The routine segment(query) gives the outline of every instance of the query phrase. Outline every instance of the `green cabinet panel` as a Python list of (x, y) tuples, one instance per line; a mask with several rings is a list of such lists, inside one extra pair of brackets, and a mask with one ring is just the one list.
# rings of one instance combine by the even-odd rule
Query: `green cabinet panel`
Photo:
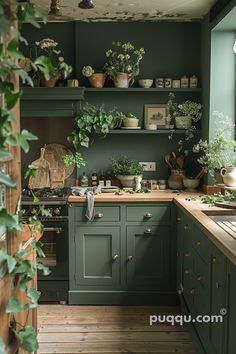
[(75, 229), (75, 281), (78, 286), (85, 286), (89, 285), (96, 286), (111, 286), (118, 285), (120, 281), (120, 227), (114, 227), (93, 226), (89, 227), (77, 226)]
[(227, 354), (235, 354), (236, 350), (236, 337), (235, 333), (236, 325), (236, 266), (235, 266), (230, 262), (228, 262), (229, 280), (229, 289), (228, 293), (227, 310), (227, 329), (228, 327), (227, 336)]
[(171, 243), (170, 245), (171, 237), (170, 230), (168, 227), (156, 226), (145, 226), (141, 227), (137, 226), (127, 226), (127, 281), (129, 288), (133, 288), (138, 289), (142, 288), (155, 289), (161, 289), (163, 290), (173, 288), (173, 279), (171, 279), (171, 268), (170, 261)]
[(120, 220), (120, 206), (104, 206), (104, 203), (100, 204), (96, 203), (95, 206), (95, 213), (94, 220), (90, 223), (88, 220), (85, 216), (86, 211), (86, 207), (84, 206), (77, 206), (75, 209), (75, 213), (74, 217), (75, 217), (74, 221), (77, 222), (85, 222), (94, 224), (100, 222), (98, 223), (111, 222), (119, 222)]
[(168, 225), (170, 223), (171, 209), (170, 205), (165, 204), (159, 205), (152, 205), (146, 204), (144, 205), (127, 206), (126, 213), (128, 223), (129, 222), (152, 222), (159, 223), (164, 225)]

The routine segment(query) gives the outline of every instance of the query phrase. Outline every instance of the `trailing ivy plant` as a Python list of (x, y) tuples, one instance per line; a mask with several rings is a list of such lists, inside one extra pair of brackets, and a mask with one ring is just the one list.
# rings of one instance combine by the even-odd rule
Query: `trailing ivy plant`
[[(13, 113), (13, 109), (17, 103), (21, 95), (21, 91), (14, 86), (12, 78), (18, 76), (22, 82), (33, 86), (32, 80), (27, 73), (19, 64), (19, 60), (24, 60), (24, 56), (19, 50), (19, 42), (28, 43), (21, 35), (20, 30), (22, 22), (27, 21), (36, 27), (40, 27), (35, 18), (40, 17), (45, 23), (45, 16), (36, 9), (35, 5), (31, 2), (24, 3), (13, 0), (0, 0), (0, 95), (1, 99), (0, 106), (0, 167), (4, 166), (8, 158), (12, 158), (11, 153), (11, 147), (19, 145), (25, 152), (29, 152), (29, 141), (37, 139), (34, 135), (27, 130), (23, 130), (19, 133), (14, 133), (15, 118)], [(20, 330), (16, 329), (15, 313), (22, 310), (27, 311), (37, 306), (37, 302), (40, 294), (36, 289), (29, 288), (28, 284), (34, 277), (37, 269), (43, 270), (44, 274), (48, 274), (49, 270), (42, 264), (31, 261), (26, 258), (29, 254), (29, 250), (19, 249), (14, 255), (9, 255), (5, 248), (0, 248), (0, 279), (8, 279), (12, 288), (12, 295), (4, 307), (6, 312), (10, 314), (10, 330), (13, 334), (19, 346), (28, 352), (35, 352), (38, 347), (37, 337), (34, 328), (24, 323), (19, 324)], [(23, 226), (19, 212), (17, 211), (13, 214), (9, 213), (4, 205), (0, 205), (0, 240), (9, 232), (18, 232), (23, 230)], [(2, 168), (0, 170), (0, 187), (12, 188), (16, 188), (16, 183), (6, 171)], [(41, 242), (34, 239), (33, 233), (31, 245), (42, 258), (43, 255), (41, 247)], [(17, 295), (21, 290), (25, 293), (28, 301), (22, 304), (18, 300)], [(5, 344), (0, 336), (0, 354), (5, 352)], [(39, 222), (36, 218), (31, 218), (30, 223), (34, 223), (40, 227)], [(47, 68), (43, 66), (46, 78), (48, 73)], [(18, 22), (18, 29), (14, 26)], [(41, 208), (42, 213), (47, 212)]]
[(86, 164), (80, 152), (81, 147), (86, 147), (87, 149), (93, 141), (94, 134), (98, 134), (104, 136), (108, 133), (112, 125), (114, 117), (113, 116), (114, 111), (106, 111), (103, 105), (99, 107), (86, 103), (82, 108), (79, 113), (74, 119), (74, 125), (73, 130), (71, 134), (68, 138), (68, 140), (74, 147), (76, 153), (73, 158), (71, 155), (65, 155), (63, 158), (64, 162), (67, 166), (73, 163), (76, 163), (78, 168), (79, 167)]

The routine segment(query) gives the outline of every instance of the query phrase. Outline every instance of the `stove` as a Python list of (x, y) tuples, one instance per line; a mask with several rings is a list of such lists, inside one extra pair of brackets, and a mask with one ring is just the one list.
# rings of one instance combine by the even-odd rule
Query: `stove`
[[(39, 301), (49, 302), (53, 301), (67, 302), (69, 277), (68, 264), (68, 209), (67, 198), (70, 193), (70, 188), (56, 189), (44, 189), (32, 190), (25, 188), (22, 192), (22, 216), (24, 221), (28, 222), (29, 218), (35, 215), (42, 223), (44, 227), (44, 232), (41, 241), (43, 245), (42, 248), (45, 254), (45, 258), (37, 258), (38, 261), (48, 266), (51, 270), (51, 274), (45, 277), (39, 271), (38, 278), (38, 288), (42, 293)], [(49, 210), (50, 215), (42, 215), (40, 209), (41, 206)], [(35, 197), (37, 197), (38, 201), (35, 201)]]

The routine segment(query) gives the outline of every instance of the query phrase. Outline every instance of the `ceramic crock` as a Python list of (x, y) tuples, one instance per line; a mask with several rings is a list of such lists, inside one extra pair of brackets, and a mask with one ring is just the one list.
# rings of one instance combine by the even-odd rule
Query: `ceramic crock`
[(227, 186), (232, 187), (236, 187), (236, 167), (228, 167), (226, 168), (222, 168), (220, 173), (223, 178), (224, 184)]
[(170, 189), (179, 190), (183, 189), (183, 179), (184, 171), (180, 170), (173, 169), (172, 168), (171, 173), (168, 179), (168, 185)]
[(117, 72), (119, 73), (115, 73), (112, 78), (114, 83), (114, 86), (117, 88), (127, 88), (129, 87), (130, 79), (130, 78), (128, 73), (123, 73)]
[(130, 175), (132, 176), (128, 175), (117, 175), (117, 179), (121, 182), (121, 184), (123, 187), (134, 188), (136, 184), (135, 178), (137, 177), (141, 177), (142, 180), (142, 176), (140, 175), (141, 176)]

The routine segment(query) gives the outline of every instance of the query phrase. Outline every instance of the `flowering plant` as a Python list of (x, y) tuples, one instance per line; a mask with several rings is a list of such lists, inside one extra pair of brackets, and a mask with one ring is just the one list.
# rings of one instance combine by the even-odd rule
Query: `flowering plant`
[(131, 42), (124, 43), (118, 42), (112, 42), (113, 48), (108, 50), (106, 53), (106, 57), (109, 59), (105, 65), (105, 69), (111, 77), (116, 73), (120, 72), (121, 73), (127, 73), (132, 78), (139, 74), (139, 65), (145, 53), (144, 48), (136, 49)]
[(82, 74), (86, 77), (91, 77), (94, 73), (95, 72), (93, 68), (90, 66), (84, 66), (82, 70)]
[(232, 122), (230, 120), (228, 116), (224, 118), (223, 113), (215, 112), (213, 114), (215, 117), (216, 126), (213, 139), (208, 142), (200, 140), (198, 143), (193, 146), (193, 152), (200, 153), (201, 151), (202, 155), (197, 161), (204, 166), (206, 172), (210, 172), (212, 174), (221, 170), (221, 168), (225, 167), (236, 166), (236, 143), (232, 136), (233, 126)]
[[(31, 49), (31, 56), (35, 58), (33, 62), (33, 69), (36, 65), (38, 71), (42, 73), (45, 77), (45, 79), (54, 79), (58, 80), (59, 78), (66, 79), (70, 75), (72, 71), (72, 67), (64, 61), (64, 57), (60, 55), (61, 50), (56, 49), (58, 43), (51, 39), (47, 38), (35, 43)], [(47, 73), (45, 73), (45, 67), (47, 67)], [(41, 69), (44, 68), (44, 70)]]

